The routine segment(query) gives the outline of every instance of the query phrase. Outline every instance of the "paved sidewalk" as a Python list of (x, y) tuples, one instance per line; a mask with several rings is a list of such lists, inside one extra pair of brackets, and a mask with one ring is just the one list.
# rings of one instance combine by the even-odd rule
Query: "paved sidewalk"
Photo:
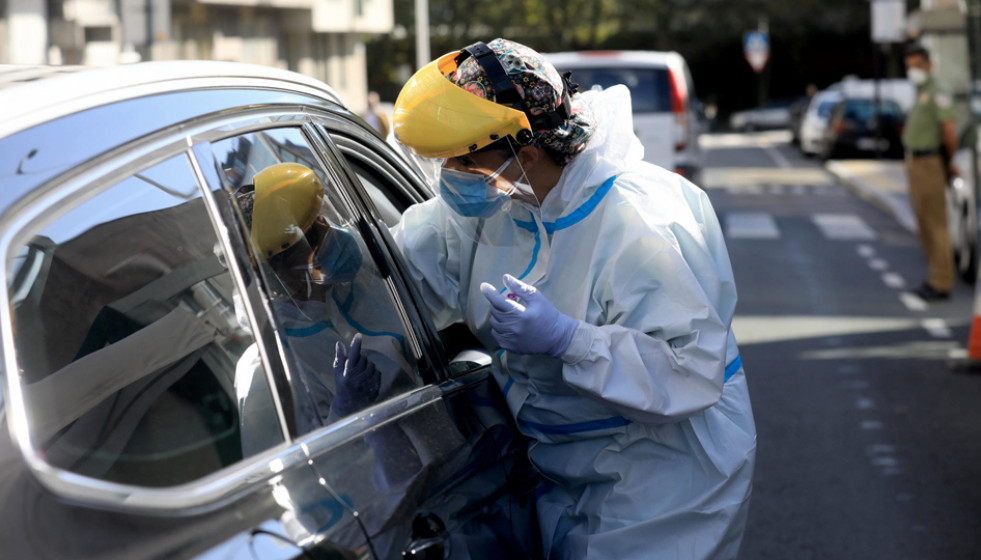
[(833, 175), (844, 185), (890, 214), (906, 229), (913, 233), (917, 231), (915, 219), (909, 202), (907, 177), (903, 160), (884, 160), (831, 160), (825, 163), (826, 170)]

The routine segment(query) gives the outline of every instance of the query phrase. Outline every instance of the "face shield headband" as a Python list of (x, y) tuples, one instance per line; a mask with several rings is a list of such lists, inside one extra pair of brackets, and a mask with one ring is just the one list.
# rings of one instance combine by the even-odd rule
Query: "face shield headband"
[[(571, 72), (567, 72), (562, 75), (563, 87), (561, 104), (553, 111), (540, 113), (532, 115), (523, 98), (517, 90), (500, 60), (491, 48), (485, 42), (478, 42), (461, 50), (455, 60), (457, 67), (470, 57), (474, 58), (489, 79), (494, 90), (496, 103), (505, 105), (516, 106), (528, 117), (532, 131), (550, 130), (562, 125), (571, 115), (571, 95), (578, 91), (578, 85), (571, 82)], [(515, 137), (519, 145), (528, 145), (532, 143), (533, 137), (527, 141)]]

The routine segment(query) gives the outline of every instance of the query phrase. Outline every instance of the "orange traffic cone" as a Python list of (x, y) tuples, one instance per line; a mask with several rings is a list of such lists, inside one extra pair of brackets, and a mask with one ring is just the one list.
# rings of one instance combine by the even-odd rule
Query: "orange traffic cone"
[[(981, 297), (979, 297), (978, 288), (976, 288), (973, 317), (968, 342), (968, 360), (975, 361), (981, 363)], [(981, 285), (981, 281), (976, 281), (976, 287)]]
[(961, 359), (955, 359), (950, 362), (950, 367), (955, 370), (960, 371), (966, 371), (974, 373), (981, 373), (981, 267), (979, 267), (978, 274), (975, 283), (975, 290), (973, 310), (973, 318), (969, 334), (967, 348), (967, 356)]

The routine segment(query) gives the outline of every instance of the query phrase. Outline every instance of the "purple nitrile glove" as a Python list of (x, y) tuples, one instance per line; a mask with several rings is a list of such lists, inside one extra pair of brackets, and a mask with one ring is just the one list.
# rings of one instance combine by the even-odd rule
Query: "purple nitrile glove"
[(490, 324), (492, 328), (491, 334), (503, 349), (521, 354), (544, 354), (557, 358), (561, 356), (568, 347), (578, 325), (578, 321), (558, 311), (545, 296), (534, 287), (519, 280), (510, 275), (504, 275), (504, 284), (512, 293), (520, 298), (524, 303), (520, 303), (500, 294), (496, 288), (488, 283), (481, 283), (481, 291), (491, 304)]
[(347, 415), (363, 408), (372, 402), (377, 398), (380, 386), (380, 374), (370, 360), (361, 353), (362, 336), (359, 332), (353, 337), (349, 350), (339, 340), (336, 344), (336, 351), (333, 369), (335, 384), (335, 395), (331, 407), (340, 415)]

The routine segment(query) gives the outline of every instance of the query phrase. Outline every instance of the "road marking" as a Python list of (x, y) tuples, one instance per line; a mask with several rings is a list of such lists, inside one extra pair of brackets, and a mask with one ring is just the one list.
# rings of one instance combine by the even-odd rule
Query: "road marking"
[(883, 271), (888, 269), (888, 263), (883, 259), (872, 259), (867, 263), (871, 269), (879, 271)]
[(924, 319), (921, 323), (924, 329), (932, 336), (936, 338), (949, 338), (952, 336), (952, 332), (943, 319), (939, 318), (930, 318), (928, 319)]
[(882, 280), (888, 287), (896, 289), (902, 289), (906, 287), (905, 279), (899, 274), (894, 272), (888, 272), (883, 274), (882, 275)]
[(840, 197), (847, 196), (848, 192), (844, 189), (840, 187), (836, 186), (831, 186), (813, 190), (815, 191), (813, 193), (825, 196), (831, 196)]
[(928, 307), (925, 301), (913, 294), (904, 292), (898, 295), (904, 305), (911, 311), (925, 311)]
[(868, 410), (873, 409), (876, 407), (873, 400), (864, 397), (856, 400), (856, 408), (860, 410)]
[(849, 214), (816, 214), (812, 216), (812, 220), (826, 238), (833, 240), (851, 240), (862, 239), (869, 240), (877, 238), (875, 232), (870, 228), (857, 216)]
[(701, 148), (757, 147), (765, 143), (782, 144), (789, 144), (791, 140), (791, 131), (785, 130), (778, 130), (744, 133), (708, 133), (699, 135), (698, 141)]
[(780, 169), (788, 169), (793, 167), (790, 161), (777, 149), (773, 145), (768, 142), (760, 142), (760, 146), (773, 160)]
[(876, 466), (885, 467), (890, 467), (894, 468), (899, 465), (899, 461), (895, 457), (889, 456), (880, 456), (873, 459), (871, 459), (871, 463)]
[(726, 237), (730, 238), (753, 239), (775, 239), (780, 237), (780, 232), (773, 217), (765, 213), (750, 213), (734, 212), (728, 214), (726, 218)]
[(876, 252), (874, 247), (870, 245), (865, 244), (861, 244), (857, 246), (857, 251), (859, 255), (865, 258), (870, 258), (874, 256)]

